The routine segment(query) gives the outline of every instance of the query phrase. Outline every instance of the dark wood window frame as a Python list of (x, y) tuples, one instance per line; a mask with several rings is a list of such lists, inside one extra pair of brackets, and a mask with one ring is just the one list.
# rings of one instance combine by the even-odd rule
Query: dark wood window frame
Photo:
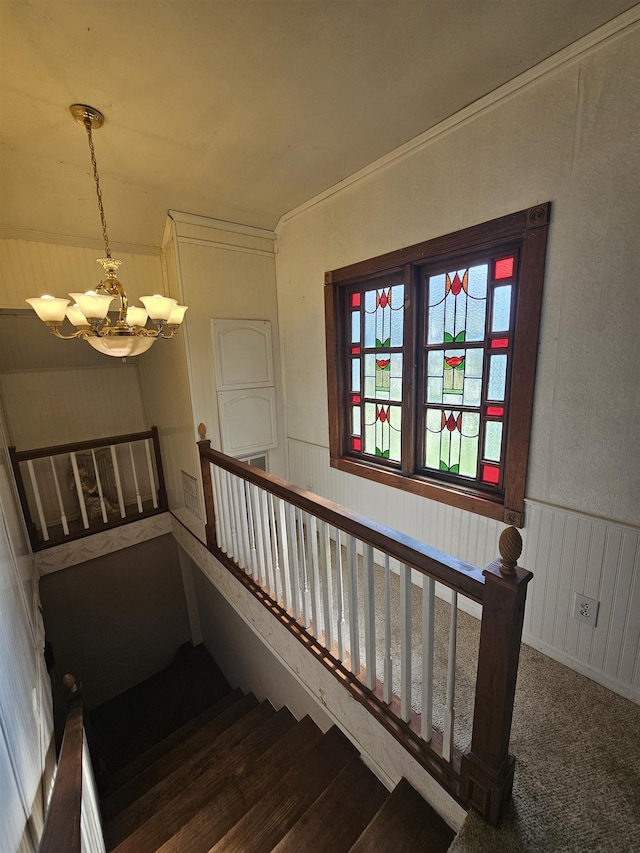
[[(550, 207), (550, 202), (325, 273), (325, 307), (330, 453), (330, 465), (337, 469), (513, 525), (522, 526), (526, 477)], [(518, 267), (513, 348), (508, 381), (509, 416), (505, 427), (504, 480), (499, 491), (447, 482), (417, 471), (416, 460), (417, 424), (422, 403), (418, 399), (418, 388), (422, 387), (422, 359), (418, 353), (418, 289), (422, 268), (446, 267), (448, 262), (501, 251), (516, 252)], [(405, 283), (405, 333), (404, 348), (402, 462), (395, 468), (364, 459), (351, 452), (349, 443), (348, 366), (347, 342), (349, 331), (347, 296), (356, 286), (400, 272)]]

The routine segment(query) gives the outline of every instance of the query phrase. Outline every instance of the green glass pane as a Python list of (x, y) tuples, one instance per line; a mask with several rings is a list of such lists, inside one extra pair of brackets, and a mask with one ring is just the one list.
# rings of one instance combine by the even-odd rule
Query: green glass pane
[(492, 332), (508, 331), (510, 327), (510, 316), (512, 285), (507, 285), (494, 288), (492, 322), (491, 326)]
[(507, 358), (505, 353), (500, 355), (491, 355), (489, 359), (489, 377), (487, 393), (487, 399), (493, 401), (504, 401), (505, 397), (506, 380)]
[(501, 456), (502, 437), (503, 425), (501, 421), (487, 421), (485, 425), (484, 458), (491, 461), (500, 462)]

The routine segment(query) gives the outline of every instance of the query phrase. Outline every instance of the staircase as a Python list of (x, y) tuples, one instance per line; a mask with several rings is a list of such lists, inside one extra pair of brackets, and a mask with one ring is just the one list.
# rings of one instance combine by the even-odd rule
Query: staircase
[[(101, 781), (104, 831), (107, 850), (117, 853), (232, 853), (268, 853), (325, 853), (384, 851), (435, 853), (447, 850), (455, 834), (404, 779), (391, 794), (362, 762), (355, 746), (334, 726), (323, 734), (309, 716), (297, 721), (286, 707), (278, 711), (267, 701), (259, 703), (255, 697), (229, 688), (203, 708), (202, 683), (194, 688), (200, 699), (186, 697), (184, 667), (194, 676), (194, 657), (207, 668), (206, 652), (200, 647), (180, 650), (181, 660), (155, 678), (155, 683), (142, 685), (119, 703), (130, 711), (138, 702), (148, 710), (150, 726), (143, 726), (118, 756), (105, 756)], [(93, 714), (94, 738), (104, 747), (108, 742), (105, 709)], [(194, 715), (178, 721), (174, 695), (186, 701)], [(226, 683), (220, 674), (214, 693), (222, 692)], [(163, 735), (154, 744), (150, 742), (158, 731)], [(112, 739), (122, 745), (123, 737)]]

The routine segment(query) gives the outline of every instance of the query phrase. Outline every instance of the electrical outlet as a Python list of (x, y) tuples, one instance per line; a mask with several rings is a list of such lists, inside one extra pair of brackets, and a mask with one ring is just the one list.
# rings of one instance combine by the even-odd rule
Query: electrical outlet
[(596, 628), (599, 605), (598, 601), (587, 596), (574, 593), (574, 597), (573, 618), (588, 625), (592, 628)]

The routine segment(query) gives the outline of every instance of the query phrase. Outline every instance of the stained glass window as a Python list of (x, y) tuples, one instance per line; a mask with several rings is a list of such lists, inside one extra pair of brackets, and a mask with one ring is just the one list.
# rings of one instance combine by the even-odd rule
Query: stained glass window
[[(509, 334), (512, 330), (512, 300), (515, 256), (487, 258), (467, 267), (425, 276), (425, 328), (426, 394), (425, 399), (423, 468), (447, 479), (484, 483), (490, 487), (500, 486), (509, 355)], [(488, 406), (488, 401), (504, 404), (500, 406)]]
[(352, 434), (351, 450), (373, 457), (380, 462), (399, 463), (401, 458), (401, 411), (403, 380), (404, 306), (404, 284), (401, 279), (396, 283), (367, 288), (351, 293), (349, 303), (351, 316), (350, 327), (351, 379), (350, 391)]
[(511, 523), (521, 524), (532, 405), (549, 205), (539, 205), (504, 217), (326, 273), (327, 364), (330, 410), (329, 426), (331, 465), (342, 470)]

